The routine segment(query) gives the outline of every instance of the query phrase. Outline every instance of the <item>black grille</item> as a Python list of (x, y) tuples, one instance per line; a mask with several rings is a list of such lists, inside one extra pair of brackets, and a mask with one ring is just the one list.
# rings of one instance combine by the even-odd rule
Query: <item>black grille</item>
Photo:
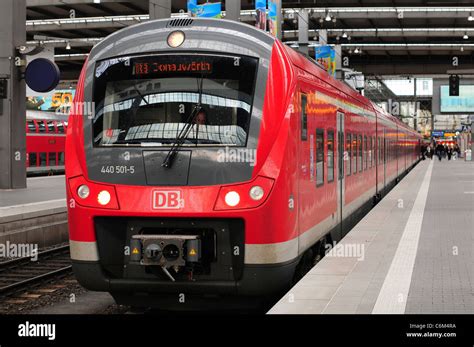
[(192, 25), (194, 21), (193, 19), (189, 18), (176, 18), (178, 19), (173, 19), (169, 22), (167, 26), (170, 27), (188, 27)]
[[(146, 267), (132, 265), (129, 261), (129, 256), (124, 253), (125, 247), (130, 245), (130, 237), (135, 234), (186, 235), (199, 235), (202, 241), (203, 253), (203, 269), (197, 268), (194, 278), (199, 281), (214, 280), (238, 280), (242, 277), (245, 254), (245, 230), (244, 221), (240, 219), (193, 219), (183, 218), (177, 219), (169, 218), (95, 217), (94, 221), (101, 267), (110, 278), (146, 278), (157, 279), (157, 273), (146, 273)], [(185, 276), (176, 276), (177, 281), (186, 281)], [(239, 250), (238, 254), (235, 253), (236, 246)]]

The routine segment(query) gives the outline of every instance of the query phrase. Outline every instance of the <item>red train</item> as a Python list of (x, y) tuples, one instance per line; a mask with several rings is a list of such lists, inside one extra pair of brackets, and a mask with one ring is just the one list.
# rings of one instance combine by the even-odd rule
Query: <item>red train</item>
[(110, 292), (119, 303), (138, 305), (198, 304), (203, 296), (261, 297), (287, 289), (324, 253), (325, 243), (339, 240), (377, 199), (419, 161), (421, 136), (343, 83), (332, 78), (316, 64), (262, 31), (237, 22), (208, 19), (171, 19), (148, 22), (121, 30), (94, 47), (80, 77), (75, 104), (95, 102), (94, 115), (75, 112), (70, 119), (66, 144), (71, 256), (75, 273), (80, 283), (89, 289)]
[(35, 111), (27, 110), (26, 130), (27, 172), (28, 175), (39, 174), (47, 174), (64, 172), (65, 147), (67, 124), (68, 116), (49, 112)]

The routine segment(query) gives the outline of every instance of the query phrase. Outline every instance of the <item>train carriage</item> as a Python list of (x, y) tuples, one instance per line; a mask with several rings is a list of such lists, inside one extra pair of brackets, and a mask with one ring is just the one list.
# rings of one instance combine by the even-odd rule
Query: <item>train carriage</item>
[(90, 289), (110, 292), (119, 303), (142, 305), (161, 304), (181, 294), (197, 297), (208, 295), (263, 297), (286, 289), (306, 272), (324, 253), (328, 242), (338, 241), (373, 203), (418, 161), (420, 139), (418, 135), (345, 84), (332, 78), (316, 64), (262, 31), (244, 24), (223, 20), (182, 18), (152, 21), (121, 30), (94, 47), (82, 71), (74, 103), (95, 102), (94, 115), (77, 112), (70, 116), (66, 147), (66, 172), (69, 215), (71, 256), (75, 273), (80, 283)]

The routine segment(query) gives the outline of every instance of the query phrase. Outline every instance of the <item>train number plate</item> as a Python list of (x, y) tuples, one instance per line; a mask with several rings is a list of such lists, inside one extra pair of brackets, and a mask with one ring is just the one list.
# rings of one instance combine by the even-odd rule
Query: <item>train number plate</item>
[(184, 208), (184, 201), (182, 191), (178, 190), (154, 190), (152, 196), (152, 208), (155, 210), (178, 210)]

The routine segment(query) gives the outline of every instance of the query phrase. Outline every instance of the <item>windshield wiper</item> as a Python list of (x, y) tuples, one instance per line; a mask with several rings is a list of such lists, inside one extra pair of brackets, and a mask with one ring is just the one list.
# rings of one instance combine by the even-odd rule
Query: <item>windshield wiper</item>
[(195, 104), (191, 113), (187, 118), (185, 127), (181, 130), (178, 136), (174, 142), (171, 148), (163, 162), (162, 167), (170, 169), (178, 152), (187, 138), (189, 133), (196, 122), (197, 115), (202, 111), (202, 101), (203, 79), (202, 75), (200, 81), (198, 79), (198, 85), (199, 99), (197, 104)]
[(174, 142), (171, 148), (163, 162), (161, 167), (171, 168), (174, 160), (179, 150), (182, 146), (186, 139), (194, 123), (197, 116), (202, 109), (201, 104), (196, 104), (193, 109), (187, 120), (186, 124), (183, 128)]

